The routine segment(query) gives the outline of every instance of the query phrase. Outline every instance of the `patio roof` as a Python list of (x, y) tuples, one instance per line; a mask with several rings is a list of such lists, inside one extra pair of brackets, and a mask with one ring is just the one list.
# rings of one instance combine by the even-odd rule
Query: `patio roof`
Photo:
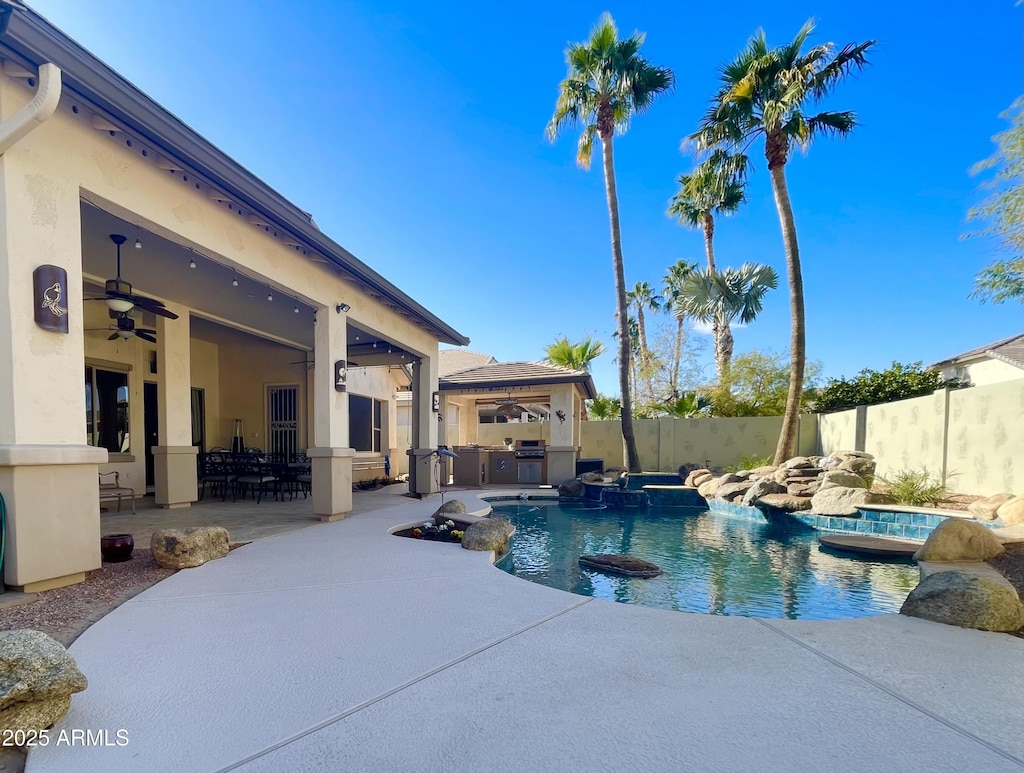
[(928, 370), (935, 370), (961, 363), (982, 359), (987, 357), (997, 359), (1024, 370), (1024, 334), (1014, 336), (968, 351), (945, 360), (940, 361), (928, 366)]
[(230, 201), (247, 210), (254, 226), (266, 225), (283, 232), (286, 241), (307, 252), (311, 261), (331, 265), (346, 279), (382, 303), (426, 329), (444, 343), (466, 345), (470, 340), (432, 313), (319, 230), (311, 215), (299, 208), (224, 153), (30, 8), (9, 0), (0, 0), (0, 47), (0, 55), (32, 70), (49, 61), (62, 69), (63, 91), (73, 93), (112, 125), (150, 147), (167, 162), (200, 177)]
[(588, 400), (594, 398), (597, 392), (591, 375), (584, 371), (578, 371), (538, 362), (511, 362), (509, 363), (497, 363), (475, 367), (449, 374), (439, 379), (439, 390), (448, 392), (497, 391), (513, 388), (543, 386), (562, 384), (578, 384)]

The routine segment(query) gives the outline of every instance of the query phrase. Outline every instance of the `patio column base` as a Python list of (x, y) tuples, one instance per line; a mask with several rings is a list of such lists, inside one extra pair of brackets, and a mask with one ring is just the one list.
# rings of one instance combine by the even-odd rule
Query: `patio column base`
[(547, 483), (556, 486), (566, 481), (576, 477), (575, 464), (580, 450), (579, 446), (548, 446), (545, 450), (547, 465)]
[(77, 583), (85, 579), (85, 573), (101, 567), (98, 480), (99, 465), (107, 462), (108, 455), (105, 449), (84, 445), (0, 445), (0, 492), (4, 497), (7, 516), (6, 553), (4, 564), (4, 582), (17, 588), (44, 589)]
[(313, 513), (323, 522), (335, 521), (344, 518), (353, 509), (352, 486), (352, 461), (356, 451), (351, 448), (308, 448), (305, 455), (311, 460), (312, 474), (312, 497)]
[(168, 509), (190, 507), (198, 498), (197, 461), (198, 448), (194, 446), (154, 446), (152, 449), (154, 460), (155, 504)]
[(436, 454), (437, 448), (408, 449), (410, 475), (409, 482), (409, 489), (411, 493), (422, 495), (429, 495), (438, 492), (437, 472), (435, 470), (435, 465), (440, 465), (441, 475), (451, 471), (447, 458), (439, 460)]

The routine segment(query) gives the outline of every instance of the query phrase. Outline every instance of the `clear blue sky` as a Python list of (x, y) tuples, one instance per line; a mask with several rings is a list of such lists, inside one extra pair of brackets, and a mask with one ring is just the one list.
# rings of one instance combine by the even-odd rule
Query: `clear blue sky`
[[(997, 116), (1023, 91), (1022, 8), (1007, 0), (968, 3), (815, 2), (700, 4), (673, 2), (444, 3), (392, 2), (384, 12), (368, 1), (182, 0), (171, 4), (128, 0), (28, 0), (39, 12), (261, 178), (312, 214), (324, 231), (473, 340), (471, 348), (505, 361), (538, 359), (555, 337), (595, 334), (612, 347), (614, 300), (606, 205), (600, 166), (586, 173), (575, 166), (575, 135), (551, 145), (543, 135), (564, 70), (565, 44), (584, 39), (602, 11), (610, 10), (623, 34), (644, 31), (646, 57), (675, 71), (678, 88), (615, 142), (627, 284), (660, 281), (668, 265), (681, 258), (703, 260), (702, 237), (671, 222), (664, 214), (678, 174), (691, 166), (678, 147), (705, 109), (722, 62), (734, 56), (757, 27), (764, 27), (772, 45), (787, 42), (808, 17), (819, 19), (815, 42), (878, 40), (868, 70), (843, 85), (823, 108), (856, 110), (862, 125), (845, 141), (823, 140), (788, 164), (788, 176), (804, 263), (808, 358), (821, 361), (825, 376), (852, 375), (864, 367), (885, 368), (892, 360), (932, 362), (1022, 331), (1021, 307), (982, 305), (966, 298), (975, 273), (998, 255), (992, 243), (962, 239), (966, 210), (979, 199), (969, 166), (993, 152), (991, 136), (1004, 125)], [(779, 228), (763, 158), (759, 154), (744, 210), (718, 225), (718, 263), (766, 262), (786, 276)], [(787, 349), (789, 329), (788, 301), (782, 288), (768, 295), (761, 318), (736, 334), (736, 351)], [(595, 361), (594, 377), (601, 392), (618, 391), (611, 353)]]

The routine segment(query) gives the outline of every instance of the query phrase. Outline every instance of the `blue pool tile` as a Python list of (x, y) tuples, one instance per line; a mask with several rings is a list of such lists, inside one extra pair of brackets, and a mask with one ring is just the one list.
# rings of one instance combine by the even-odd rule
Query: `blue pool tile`
[(929, 516), (926, 514), (916, 514), (916, 513), (912, 515), (912, 525), (918, 526), (929, 525), (928, 522)]
[(895, 523), (895, 513), (891, 512), (881, 512), (877, 514), (879, 516), (878, 520), (885, 523)]
[(856, 528), (857, 533), (869, 533), (871, 530), (871, 523), (864, 521), (858, 521)]
[(912, 523), (912, 514), (908, 513), (896, 513), (896, 523), (900, 524), (909, 525)]
[(887, 536), (893, 537), (898, 536), (899, 532), (899, 527), (896, 523), (887, 524), (888, 529), (887, 532)]

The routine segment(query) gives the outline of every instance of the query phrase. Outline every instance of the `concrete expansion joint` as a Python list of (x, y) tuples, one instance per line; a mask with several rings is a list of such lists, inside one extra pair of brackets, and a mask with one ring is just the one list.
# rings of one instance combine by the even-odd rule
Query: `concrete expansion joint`
[(575, 610), (584, 605), (593, 601), (593, 597), (587, 597), (475, 649), (459, 657), (438, 666), (392, 689), (327, 718), (313, 725), (229, 765), (218, 769), (215, 773), (226, 773), (237, 769), (266, 755), (349, 717), (367, 708), (383, 701), (419, 683), (451, 668), (497, 646)]
[(921, 713), (968, 739), (979, 744), (1016, 765), (1024, 767), (1024, 759), (1010, 753), (953, 722), (937, 714), (902, 694), (888, 687), (869, 676), (847, 665), (783, 630), (769, 621), (757, 618), (751, 618), (757, 623), (792, 642), (858, 679), (883, 692), (912, 709)]

